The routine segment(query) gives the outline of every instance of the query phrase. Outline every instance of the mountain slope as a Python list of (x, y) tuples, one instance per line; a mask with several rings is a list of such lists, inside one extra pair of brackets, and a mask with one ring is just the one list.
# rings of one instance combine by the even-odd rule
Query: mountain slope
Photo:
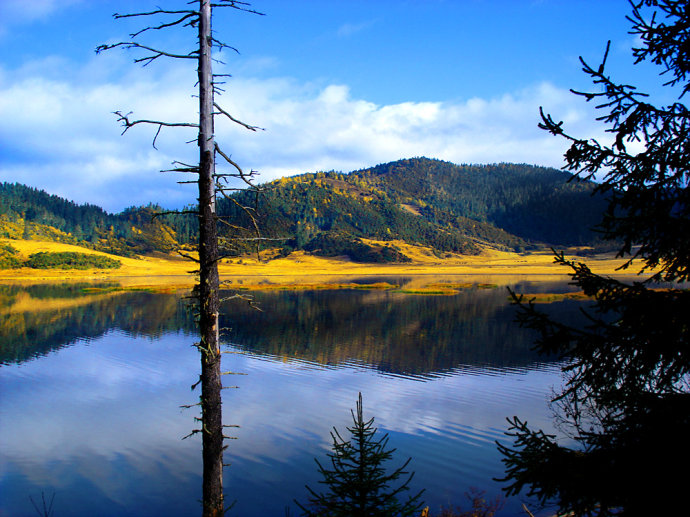
[(370, 179), (369, 183), (378, 188), (387, 188), (398, 202), (420, 203), (419, 212), (427, 218), (443, 224), (454, 223), (458, 216), (493, 225), (526, 240), (561, 245), (574, 245), (590, 243), (595, 239), (590, 228), (599, 222), (606, 204), (601, 196), (592, 196), (593, 184), (589, 182), (570, 181), (573, 177), (568, 173), (554, 169), (521, 164), (457, 165), (447, 162), (423, 158), (405, 159), (356, 172), (355, 175)]
[[(597, 245), (596, 235), (589, 229), (600, 221), (606, 203), (602, 197), (592, 197), (593, 183), (570, 181), (571, 175), (558, 170), (521, 164), (461, 165), (425, 158), (412, 158), (349, 173), (327, 172), (304, 174), (274, 181), (264, 186), (266, 190), (258, 199), (257, 216), (262, 235), (278, 239), (269, 242), (282, 256), (299, 249), (321, 256), (347, 255), (353, 260), (363, 262), (403, 262), (409, 260), (395, 241), (430, 247), (437, 254), (476, 254), (484, 247), (518, 250), (552, 246)], [(82, 245), (106, 252), (126, 255), (172, 250), (181, 245), (195, 243), (196, 217), (181, 215), (152, 216), (163, 209), (156, 205), (128, 209), (119, 214), (110, 214), (93, 205), (80, 205), (23, 185), (3, 183), (0, 187), (0, 237), (49, 240)], [(218, 201), (219, 214), (229, 219), (230, 225), (221, 225), (220, 233), (232, 246), (228, 254), (240, 255), (249, 251), (252, 235), (238, 231), (236, 227), (252, 225), (241, 206), (254, 206), (256, 196), (248, 191)]]
[[(361, 239), (399, 240), (431, 247), (441, 253), (476, 254), (484, 245), (521, 250), (526, 247), (589, 245), (597, 244), (596, 235), (589, 229), (600, 221), (606, 202), (599, 196), (592, 196), (593, 183), (568, 181), (573, 176), (554, 169), (517, 164), (477, 165), (459, 165), (423, 157), (389, 163), (347, 174), (332, 172), (299, 175), (269, 183), (258, 210), (264, 232), (271, 237), (285, 236), (284, 250), (302, 249), (322, 255), (347, 254), (356, 260), (364, 253)], [(218, 211), (240, 224), (244, 215), (232, 203), (220, 201)], [(397, 251), (392, 247), (388, 250), (373, 250), (381, 260), (398, 260)], [(241, 192), (236, 198), (242, 204), (251, 204), (251, 194)]]
[(119, 214), (109, 214), (99, 207), (90, 204), (80, 205), (43, 191), (20, 184), (0, 183), (0, 237), (42, 240), (76, 244), (98, 250), (127, 256), (136, 253), (146, 253), (154, 251), (169, 251), (177, 247), (180, 241), (185, 242), (187, 237), (195, 232), (183, 218), (167, 216), (153, 219), (153, 214), (163, 210), (157, 205), (128, 209)]

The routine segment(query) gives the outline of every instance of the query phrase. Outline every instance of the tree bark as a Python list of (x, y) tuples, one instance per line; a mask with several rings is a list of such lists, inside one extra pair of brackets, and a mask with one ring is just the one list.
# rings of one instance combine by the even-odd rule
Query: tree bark
[(219, 331), (218, 319), (219, 301), (218, 248), (215, 203), (215, 148), (213, 110), (214, 98), (211, 53), (212, 42), (211, 23), (211, 0), (200, 0), (199, 41), (199, 108), (200, 118), (198, 142), (200, 154), (199, 187), (199, 219), (200, 227), (199, 250), (200, 272), (199, 299), (200, 313), (199, 317), (201, 362), (201, 397), (203, 460), (203, 516), (220, 516), (224, 515), (223, 490), (223, 441)]

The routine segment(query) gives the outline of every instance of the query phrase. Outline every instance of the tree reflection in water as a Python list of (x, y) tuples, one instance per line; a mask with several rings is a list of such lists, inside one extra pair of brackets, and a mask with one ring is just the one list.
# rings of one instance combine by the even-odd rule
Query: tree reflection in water
[[(241, 512), (259, 506), (256, 494), (281, 480), (289, 500), (301, 491), (303, 478), (290, 478), (293, 469), (313, 470), (314, 440), (338, 422), (338, 415), (352, 404), (352, 391), (359, 388), (371, 398), (374, 414), (395, 431), (400, 411), (420, 428), (412, 434), (397, 430), (396, 441), (416, 459), (423, 449), (427, 460), (419, 466), (436, 487), (451, 483), (439, 474), (480, 483), (476, 471), (486, 453), (480, 448), (460, 449), (465, 431), (475, 433), (473, 426), (489, 420), (475, 431), (482, 436), (501, 424), (506, 409), (492, 407), (504, 399), (525, 405), (534, 381), (524, 373), (542, 360), (529, 351), (533, 338), (518, 330), (504, 289), (468, 289), (454, 296), (416, 296), (384, 291), (261, 291), (253, 293), (264, 312), (258, 312), (242, 303), (222, 306), (223, 325), (231, 327), (223, 339), (239, 354), (235, 369), (251, 374), (239, 382), (248, 392), (233, 404), (233, 420), (253, 435), (233, 445), (233, 468), (225, 473), (232, 496)], [(177, 501), (189, 499), (193, 514), (198, 497), (199, 451), (193, 440), (179, 441), (189, 430), (189, 413), (179, 416), (178, 405), (195, 402), (189, 389), (198, 359), (189, 346), (196, 333), (194, 318), (181, 294), (113, 291), (109, 286), (0, 287), (0, 350), (2, 362), (10, 366), (5, 373), (4, 412), (14, 423), (11, 432), (26, 437), (26, 448), (4, 433), (13, 450), (7, 464), (11, 472), (33, 472), (41, 464), (32, 453), (38, 443), (30, 430), (38, 425), (56, 436), (75, 435), (46, 453), (52, 464), (61, 466), (61, 480), (42, 481), (40, 485), (4, 481), (2, 486), (38, 496), (42, 488), (81, 487), (79, 479), (93, 479), (93, 468), (81, 462), (89, 457), (102, 464), (97, 470), (109, 473), (107, 486), (96, 487), (89, 504), (98, 505), (116, 496), (121, 511), (135, 503), (156, 507), (147, 492), (162, 493), (166, 482), (178, 485)], [(468, 467), (443, 464), (452, 448), (462, 450)], [(310, 408), (298, 426), (288, 405), (295, 400)], [(577, 312), (578, 303), (559, 302), (549, 310)], [(67, 496), (64, 488), (56, 496), (56, 505), (65, 509)], [(285, 465), (279, 458), (286, 448), (294, 453)], [(319, 406), (321, 393), (329, 393), (328, 404)], [(459, 422), (447, 411), (459, 407)], [(442, 382), (414, 382), (443, 376)], [(491, 371), (502, 376), (492, 385)], [(126, 492), (112, 487), (127, 482)], [(95, 431), (80, 431), (86, 422)], [(487, 479), (496, 473), (482, 470)], [(284, 430), (296, 425), (293, 434)]]

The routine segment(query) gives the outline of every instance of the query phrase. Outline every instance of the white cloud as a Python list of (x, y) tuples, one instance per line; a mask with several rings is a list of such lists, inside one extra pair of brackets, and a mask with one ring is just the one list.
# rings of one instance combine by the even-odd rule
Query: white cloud
[(546, 83), (493, 99), (474, 98), (455, 102), (409, 102), (391, 105), (377, 105), (361, 99), (352, 99), (346, 86), (331, 85), (305, 92), (303, 87), (284, 81), (259, 83), (237, 80), (229, 92), (232, 97), (228, 102), (232, 108), (252, 116), (252, 121), (268, 129), (265, 133), (254, 135), (219, 125), (219, 135), (232, 141), (238, 155), (270, 179), (279, 175), (323, 169), (352, 170), (404, 157), (421, 156), (440, 158), (458, 163), (523, 162), (561, 167), (565, 143), (538, 129), (539, 106), (544, 106), (577, 134), (602, 138), (603, 134), (593, 122), (591, 108), (568, 92)]
[[(133, 111), (132, 117), (171, 121), (194, 121), (197, 115), (194, 99), (190, 97), (193, 78), (185, 83), (178, 70), (173, 69), (155, 81), (127, 77), (121, 82), (82, 83), (78, 81), (23, 75), (9, 82), (10, 73), (0, 74), (0, 139), (4, 148), (0, 169), (0, 180), (21, 182), (41, 188), (79, 202), (92, 202), (115, 212), (129, 205), (165, 200), (156, 189), (175, 190), (177, 177), (159, 174), (159, 170), (168, 168), (173, 159), (186, 159), (194, 155), (194, 145), (186, 146), (182, 143), (195, 137), (192, 130), (178, 131), (163, 129), (157, 140), (158, 152), (151, 147), (157, 126), (136, 126), (120, 137), (122, 129), (112, 112), (116, 110)], [(188, 189), (169, 200), (176, 205), (191, 200)]]
[(365, 30), (374, 25), (375, 21), (372, 20), (359, 23), (346, 23), (340, 26), (336, 32), (337, 36), (343, 38), (349, 37), (364, 30)]
[[(565, 121), (566, 127), (578, 135), (603, 137), (602, 130), (595, 125), (591, 107), (567, 91), (545, 83), (495, 98), (476, 98), (443, 102), (407, 102), (382, 106), (353, 96), (346, 85), (322, 84), (303, 84), (288, 78), (256, 79), (235, 76), (226, 86), (227, 94), (219, 102), (240, 119), (267, 129), (254, 134), (226, 120), (217, 120), (217, 132), (222, 148), (244, 167), (259, 170), (262, 182), (294, 173), (332, 169), (348, 171), (410, 156), (426, 156), (462, 163), (524, 162), (561, 167), (565, 142), (538, 129), (539, 105)], [(107, 57), (109, 70), (96, 59), (78, 70), (66, 65), (62, 77), (54, 65), (48, 74), (40, 74), (41, 67), (27, 63), (18, 74), (0, 70), (0, 138), (4, 158), (0, 162), (0, 181), (19, 181), (80, 202), (91, 202), (116, 211), (130, 205), (158, 201), (170, 207), (194, 200), (191, 190), (177, 187), (178, 177), (158, 173), (175, 159), (194, 161), (196, 148), (183, 142), (194, 139), (194, 130), (163, 130), (157, 140), (158, 152), (150, 146), (157, 128), (136, 126), (121, 137), (121, 129), (111, 111), (134, 111), (133, 117), (174, 121), (194, 121), (197, 116), (196, 100), (191, 97), (195, 73), (181, 67), (151, 70), (132, 69), (123, 59)]]
[(3, 25), (9, 23), (20, 23), (34, 20), (44, 18), (58, 10), (66, 8), (72, 5), (80, 3), (82, 0), (3, 0), (0, 3), (0, 20), (4, 20)]

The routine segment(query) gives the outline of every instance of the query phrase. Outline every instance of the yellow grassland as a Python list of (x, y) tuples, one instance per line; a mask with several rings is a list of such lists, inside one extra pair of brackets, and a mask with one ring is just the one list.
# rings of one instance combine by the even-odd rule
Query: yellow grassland
[[(253, 257), (223, 259), (219, 265), (222, 281), (234, 289), (289, 288), (360, 287), (360, 283), (353, 284), (353, 278), (372, 277), (404, 277), (404, 285), (377, 285), (370, 288), (397, 288), (404, 292), (451, 294), (469, 285), (504, 285), (523, 279), (558, 280), (566, 277), (569, 269), (553, 264), (552, 252), (521, 254), (488, 248), (477, 256), (451, 255), (439, 258), (430, 249), (405, 243), (386, 241), (378, 244), (395, 246), (413, 261), (409, 263), (391, 264), (369, 264), (355, 263), (345, 258), (324, 258), (296, 252), (287, 257), (271, 259), (272, 253), (265, 252), (260, 261)], [(11, 244), (24, 259), (36, 252), (60, 252), (69, 251), (108, 256), (121, 262), (123, 267), (116, 269), (65, 270), (55, 269), (41, 270), (26, 268), (0, 270), (0, 283), (40, 283), (60, 281), (115, 281), (125, 288), (189, 288), (196, 282), (192, 271), (197, 268), (195, 263), (181, 256), (158, 254), (133, 258), (116, 256), (64, 243), (11, 239), (0, 239), (0, 244)], [(624, 261), (608, 255), (583, 259), (596, 273), (616, 275)]]

